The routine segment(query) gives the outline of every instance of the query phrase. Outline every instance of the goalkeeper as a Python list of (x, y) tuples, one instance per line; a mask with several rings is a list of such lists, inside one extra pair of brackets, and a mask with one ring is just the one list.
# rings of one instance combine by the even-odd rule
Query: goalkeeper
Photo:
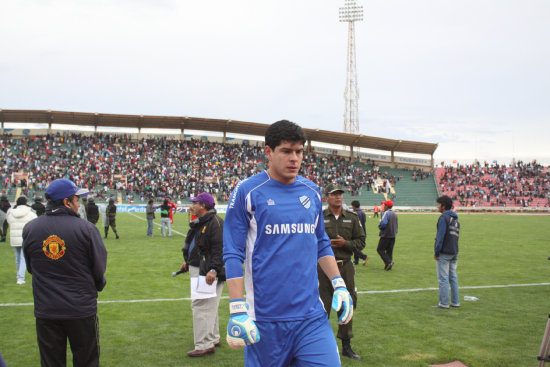
[[(227, 339), (229, 345), (234, 348), (244, 346), (245, 366), (341, 366), (336, 342), (327, 315), (319, 298), (317, 263), (331, 281), (334, 291), (332, 306), (334, 310), (341, 311), (338, 322), (343, 325), (351, 320), (353, 313), (353, 302), (340, 275), (324, 226), (321, 195), (316, 185), (298, 174), (304, 153), (305, 133), (299, 126), (284, 119), (273, 124), (267, 129), (265, 139), (265, 153), (269, 162), (268, 169), (239, 183), (232, 193), (224, 222), (224, 258), (230, 302), (230, 316)], [(248, 300), (244, 301), (243, 279)]]

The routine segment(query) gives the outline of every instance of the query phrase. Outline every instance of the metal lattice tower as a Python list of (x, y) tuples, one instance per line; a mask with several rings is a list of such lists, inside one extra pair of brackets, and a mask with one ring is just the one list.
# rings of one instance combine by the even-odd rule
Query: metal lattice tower
[(348, 22), (348, 45), (347, 60), (346, 85), (344, 94), (345, 100), (344, 125), (344, 132), (354, 134), (359, 134), (358, 108), (359, 92), (357, 78), (355, 40), (355, 33), (354, 22), (363, 20), (363, 7), (356, 4), (355, 0), (345, 0), (345, 5), (339, 9), (339, 18), (340, 22)]

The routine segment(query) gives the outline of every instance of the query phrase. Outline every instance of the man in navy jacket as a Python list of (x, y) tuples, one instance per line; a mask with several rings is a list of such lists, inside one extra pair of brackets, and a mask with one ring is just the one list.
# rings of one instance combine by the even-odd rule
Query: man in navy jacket
[(449, 309), (449, 285), (451, 290), (451, 301), (450, 306), (455, 307), (460, 307), (458, 280), (456, 271), (458, 254), (458, 242), (460, 229), (460, 225), (456, 212), (452, 211), (453, 200), (449, 197), (445, 195), (437, 199), (438, 207), (438, 211), (443, 214), (439, 218), (437, 225), (437, 233), (434, 248), (434, 258), (437, 262), (437, 276), (439, 284), (439, 304), (432, 307), (445, 309)]
[(77, 187), (73, 182), (67, 179), (59, 179), (52, 182), (46, 190), (47, 205), (46, 214), (31, 221), (23, 228), (23, 250), (29, 273), (33, 275), (32, 279), (37, 336), (42, 366), (65, 366), (67, 338), (70, 342), (74, 366), (99, 366), (99, 341), (97, 311), (97, 296), (106, 284), (104, 274), (106, 269), (107, 253), (99, 232), (95, 225), (79, 217), (77, 213), (80, 205), (79, 198), (88, 195), (88, 190)]

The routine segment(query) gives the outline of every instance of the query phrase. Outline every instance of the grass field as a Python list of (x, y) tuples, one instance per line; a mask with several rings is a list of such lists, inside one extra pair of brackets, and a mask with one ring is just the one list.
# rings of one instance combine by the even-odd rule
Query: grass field
[[(376, 252), (377, 240), (376, 219), (368, 219), (367, 252), (371, 258), (366, 266), (357, 267), (358, 306), (354, 318), (353, 349), (364, 358), (356, 362), (345, 358), (342, 366), (426, 366), (459, 360), (471, 367), (511, 367), (534, 366), (550, 310), (550, 284), (550, 271), (550, 245), (550, 216), (476, 215), (461, 215), (461, 235), (458, 273), (462, 299), (466, 294), (480, 298), (477, 302), (462, 301), (460, 309), (442, 310), (430, 308), (437, 303), (437, 284), (433, 254), (436, 214), (401, 214), (399, 218), (399, 232), (394, 253), (395, 265), (392, 271), (386, 272)], [(153, 239), (145, 237), (146, 225), (144, 214), (121, 214), (116, 217), (121, 240), (111, 238), (104, 240), (109, 253), (106, 288), (99, 296), (99, 310), (102, 366), (244, 366), (243, 352), (230, 349), (222, 337), (222, 347), (213, 355), (197, 359), (187, 358), (186, 352), (193, 349), (192, 321), (189, 297), (189, 279), (187, 273), (172, 279), (171, 272), (177, 270), (182, 262), (181, 249), (184, 237), (175, 233), (173, 238), (162, 238), (157, 227)], [(27, 273), (27, 285), (16, 285), (13, 250), (3, 242), (0, 246), (0, 349), (9, 367), (39, 366), (32, 302), (31, 276)], [(224, 336), (228, 316), (228, 299), (223, 297), (220, 307), (220, 332)], [(187, 214), (177, 214), (174, 229), (183, 234), (187, 231)], [(372, 291), (409, 290), (424, 290), (376, 293)], [(489, 287), (495, 285), (521, 285), (525, 286)]]

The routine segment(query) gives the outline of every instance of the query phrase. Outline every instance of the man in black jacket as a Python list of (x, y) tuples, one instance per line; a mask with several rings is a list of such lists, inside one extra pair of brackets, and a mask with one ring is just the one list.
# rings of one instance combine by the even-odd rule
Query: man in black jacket
[(1, 224), (0, 242), (5, 242), (6, 240), (7, 232), (9, 224), (8, 223), (5, 219), (7, 212), (11, 207), (11, 205), (6, 194), (2, 193), (0, 197), (0, 210), (3, 212), (1, 213), (4, 220)]
[(193, 202), (191, 210), (198, 218), (190, 222), (190, 229), (187, 235), (183, 250), (185, 260), (179, 270), (189, 270), (191, 278), (199, 277), (199, 283), (202, 276), (207, 284), (212, 285), (217, 279), (216, 290), (216, 295), (210, 298), (198, 299), (193, 299), (191, 305), (193, 316), (193, 324), (195, 349), (187, 353), (189, 357), (199, 357), (216, 352), (214, 347), (221, 346), (220, 341), (218, 317), (218, 308), (225, 278), (225, 274), (222, 257), (223, 253), (223, 220), (216, 214), (214, 198), (208, 193), (204, 192), (189, 200)]
[(73, 366), (99, 366), (99, 341), (97, 311), (97, 296), (106, 284), (104, 274), (106, 269), (107, 253), (98, 230), (94, 225), (80, 218), (77, 213), (80, 205), (79, 197), (88, 195), (88, 190), (78, 187), (69, 179), (59, 179), (52, 182), (46, 190), (47, 206), (45, 215), (37, 218), (26, 224), (23, 230), (23, 249), (28, 271), (34, 276), (32, 281), (36, 322), (37, 337), (42, 366), (65, 366), (67, 338), (73, 351)]
[(99, 218), (99, 209), (97, 205), (96, 203), (95, 205), (95, 199), (92, 197), (88, 199), (88, 203), (86, 207), (86, 210), (87, 220), (95, 225), (98, 222)]
[(31, 207), (35, 212), (37, 216), (40, 216), (45, 214), (46, 209), (44, 205), (42, 203), (42, 197), (38, 196), (37, 195), (34, 199), (34, 203), (31, 206)]

